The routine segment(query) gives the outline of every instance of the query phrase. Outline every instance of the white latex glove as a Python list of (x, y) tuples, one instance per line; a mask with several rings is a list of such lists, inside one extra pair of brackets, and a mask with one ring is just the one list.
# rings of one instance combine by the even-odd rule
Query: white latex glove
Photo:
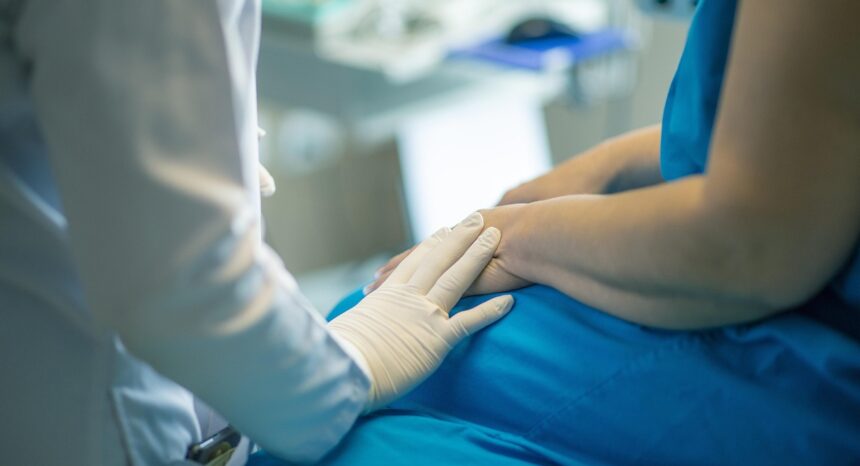
[[(269, 197), (275, 194), (276, 188), (275, 182), (272, 176), (260, 161), (258, 165), (260, 192), (263, 197)], [(257, 131), (258, 133), (258, 138), (261, 139), (266, 135), (266, 131), (258, 127)]]
[(442, 229), (419, 245), (392, 273), (382, 286), (370, 294), (352, 309), (333, 320), (329, 325), (331, 332), (344, 346), (349, 353), (361, 355), (356, 359), (371, 378), (371, 390), (366, 413), (378, 409), (411, 390), (433, 372), (452, 348), (463, 339), (501, 318), (513, 305), (513, 296), (501, 296), (449, 317), (449, 312), (491, 259), (501, 238), (500, 231), (492, 227), (481, 234), (484, 219), (476, 212), (452, 229)]
[(258, 166), (259, 174), (260, 192), (263, 197), (270, 197), (275, 193), (276, 189), (275, 181), (263, 164), (259, 162)]

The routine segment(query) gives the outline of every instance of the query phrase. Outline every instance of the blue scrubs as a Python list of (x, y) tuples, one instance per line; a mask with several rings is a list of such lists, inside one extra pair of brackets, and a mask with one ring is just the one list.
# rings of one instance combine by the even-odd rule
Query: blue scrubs
[[(516, 306), (506, 318), (458, 346), (438, 371), (414, 391), (385, 410), (363, 419), (323, 464), (342, 465), (408, 464), (413, 465), (466, 464), (520, 465), (525, 464), (653, 464), (657, 465), (724, 464), (857, 464), (860, 460), (860, 307), (859, 265), (854, 260), (835, 283), (803, 307), (760, 322), (697, 332), (659, 331), (622, 321), (546, 287), (534, 286), (515, 292)], [(664, 116), (662, 170), (668, 181), (704, 171), (735, 14), (735, 0), (702, 0), (690, 31), (687, 45), (669, 95)], [(357, 293), (347, 298), (334, 312), (332, 317), (354, 305), (362, 297)], [(469, 308), (490, 297), (463, 298), (457, 309)], [(261, 453), (251, 461), (257, 465), (283, 464)]]

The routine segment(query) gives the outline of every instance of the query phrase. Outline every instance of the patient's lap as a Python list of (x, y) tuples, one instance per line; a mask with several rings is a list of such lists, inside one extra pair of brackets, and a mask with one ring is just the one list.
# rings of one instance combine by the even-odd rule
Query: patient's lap
[[(362, 459), (380, 459), (380, 448), (393, 458), (409, 459), (409, 464), (443, 464), (459, 455), (477, 460), (486, 453), (498, 464), (523, 462), (628, 463), (640, 460), (656, 464), (725, 463), (743, 459), (776, 464), (778, 460), (835, 462), (849, 454), (860, 455), (860, 389), (857, 380), (846, 380), (848, 373), (860, 378), (860, 346), (801, 315), (788, 315), (760, 324), (701, 332), (670, 332), (648, 329), (616, 319), (547, 288), (536, 286), (514, 292), (516, 304), (512, 312), (496, 324), (459, 345), (435, 374), (388, 410), (361, 421), (339, 449), (326, 460), (331, 464), (376, 464)], [(348, 297), (331, 315), (345, 311), (361, 298), (358, 294)], [(457, 309), (468, 308), (489, 297), (464, 298)], [(437, 440), (431, 453), (425, 443)]]

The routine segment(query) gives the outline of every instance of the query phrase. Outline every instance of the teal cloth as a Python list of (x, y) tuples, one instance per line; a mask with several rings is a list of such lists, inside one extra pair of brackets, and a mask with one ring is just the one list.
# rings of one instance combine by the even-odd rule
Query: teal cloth
[[(812, 318), (807, 310), (791, 312), (761, 322), (699, 332), (658, 331), (623, 321), (541, 285), (514, 291), (516, 306), (504, 319), (455, 347), (440, 369), (407, 396), (374, 415), (360, 419), (338, 448), (320, 463), (331, 466), (410, 465), (522, 465), (526, 464), (605, 465), (645, 464), (662, 465), (843, 465), (860, 463), (860, 343)], [(251, 466), (273, 466), (286, 464), (262, 452), (252, 459)], [(363, 297), (358, 291), (342, 302), (330, 317), (346, 312)], [(489, 296), (464, 298), (454, 311), (470, 308)], [(813, 306), (829, 309), (840, 306), (840, 302), (821, 298)]]

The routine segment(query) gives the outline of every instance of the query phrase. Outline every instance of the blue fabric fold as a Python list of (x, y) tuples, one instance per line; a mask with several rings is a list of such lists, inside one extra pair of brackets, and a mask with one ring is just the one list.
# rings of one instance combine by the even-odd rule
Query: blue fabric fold
[[(357, 466), (384, 464), (436, 465), (443, 464), (565, 464), (569, 465), (632, 464), (853, 464), (860, 456), (860, 343), (812, 317), (810, 309), (797, 310), (753, 324), (695, 332), (678, 332), (655, 330), (620, 320), (541, 285), (515, 291), (516, 306), (504, 319), (458, 345), (436, 373), (391, 407), (360, 420), (338, 448), (320, 464)], [(333, 310), (332, 318), (356, 304), (362, 297), (357, 291)], [(454, 312), (474, 306), (493, 296), (463, 298)], [(283, 465), (263, 452), (252, 459), (251, 465)]]

